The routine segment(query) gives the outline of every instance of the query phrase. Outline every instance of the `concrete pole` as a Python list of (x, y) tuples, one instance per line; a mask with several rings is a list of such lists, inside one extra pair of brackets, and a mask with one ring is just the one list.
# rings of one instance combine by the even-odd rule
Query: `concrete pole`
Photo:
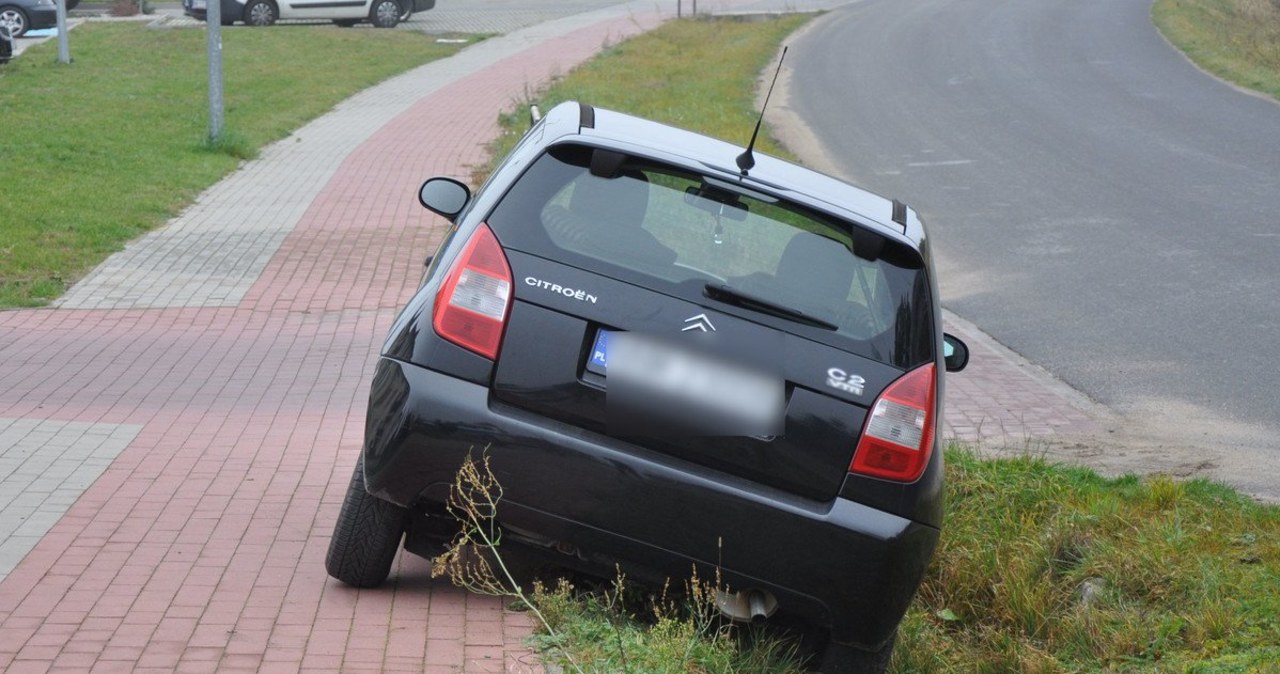
[(71, 62), (67, 24), (67, 19), (66, 0), (56, 0), (56, 20), (58, 35), (58, 61), (64, 64), (68, 64)]
[(221, 0), (206, 0), (206, 19), (208, 38), (208, 57), (210, 121), (209, 140), (216, 141), (221, 137), (223, 129), (223, 95), (221, 25)]

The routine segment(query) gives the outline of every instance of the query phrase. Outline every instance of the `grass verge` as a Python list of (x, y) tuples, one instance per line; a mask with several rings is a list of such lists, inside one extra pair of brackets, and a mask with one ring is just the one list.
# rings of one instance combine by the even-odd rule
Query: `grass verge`
[(948, 452), (948, 514), (942, 543), (916, 601), (903, 624), (894, 669), (898, 672), (1280, 672), (1280, 509), (1257, 504), (1227, 488), (1203, 481), (1177, 482), (1166, 477), (1103, 479), (1087, 469), (1056, 466), (1034, 457), (1011, 460), (982, 460), (966, 450)]
[(88, 23), (72, 33), (72, 65), (57, 64), (55, 41), (35, 46), (0, 70), (0, 109), (5, 113), (0, 155), (0, 307), (40, 306), (62, 294), (66, 287), (133, 238), (165, 222), (261, 146), (281, 138), (349, 96), (392, 75), (458, 51), (459, 45), (443, 45), (409, 31), (345, 30), (327, 26), (280, 26), (267, 30), (229, 28), (223, 31), (226, 135), (219, 144), (206, 142), (208, 114), (206, 32), (188, 29), (151, 30), (138, 23)]
[(1221, 78), (1280, 100), (1280, 0), (1156, 0), (1152, 10), (1153, 20), (1166, 37), (1200, 67)]
[[(941, 546), (917, 598), (902, 625), (891, 672), (913, 672), (1129, 672), (1280, 673), (1280, 509), (1259, 505), (1225, 488), (1201, 481), (1176, 482), (1165, 477), (1104, 479), (1085, 469), (1054, 466), (1033, 457), (1001, 461), (983, 460), (960, 447), (948, 450), (948, 518)], [(755, 24), (680, 21), (611, 48), (537, 97), (543, 108), (574, 99), (657, 119), (741, 144), (748, 138), (756, 117), (753, 83), (782, 40), (804, 21), (802, 17)], [(696, 606), (672, 621), (645, 617), (646, 606), (618, 600), (618, 591), (582, 592), (563, 586), (534, 596), (550, 627), (538, 643), (564, 653), (584, 671), (755, 672), (793, 669), (770, 640), (744, 650), (717, 630), (706, 630)], [(503, 117), (506, 134), (494, 145), (494, 155), (501, 158), (526, 127), (524, 109)], [(708, 644), (705, 659), (694, 659), (690, 634)], [(771, 139), (763, 137), (760, 147), (786, 157)]]

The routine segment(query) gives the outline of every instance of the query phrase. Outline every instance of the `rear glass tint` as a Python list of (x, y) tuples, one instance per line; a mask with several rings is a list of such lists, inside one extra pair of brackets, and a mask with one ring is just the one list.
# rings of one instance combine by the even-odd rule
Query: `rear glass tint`
[(770, 323), (904, 369), (932, 359), (932, 317), (927, 283), (918, 253), (858, 226), (775, 197), (683, 169), (575, 145), (561, 145), (541, 156), (501, 201), (488, 220), (504, 246), (553, 259), (702, 303), (708, 296), (786, 320)]

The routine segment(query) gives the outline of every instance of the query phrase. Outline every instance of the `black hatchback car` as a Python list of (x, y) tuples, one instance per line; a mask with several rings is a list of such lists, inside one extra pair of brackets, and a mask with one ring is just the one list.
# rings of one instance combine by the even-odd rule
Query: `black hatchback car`
[(687, 577), (695, 567), (724, 579), (720, 608), (735, 619), (802, 621), (824, 636), (821, 672), (879, 672), (886, 666), (896, 631), (932, 556), (943, 519), (942, 460), (936, 429), (942, 413), (943, 371), (963, 368), (968, 349), (941, 330), (940, 305), (924, 227), (911, 209), (821, 174), (763, 155), (749, 171), (734, 167), (741, 148), (682, 130), (577, 103), (563, 103), (535, 124), (476, 195), (451, 178), (428, 179), (420, 193), (421, 204), (454, 223), (428, 267), (425, 282), (391, 328), (372, 382), (365, 440), (328, 552), (327, 569), (333, 577), (364, 588), (384, 581), (403, 537), (405, 550), (432, 555), (450, 526), (442, 504), (467, 453), (486, 451), (505, 494), (497, 515), (505, 541), (553, 556), (565, 567), (612, 577), (618, 564), (630, 577), (653, 582)]

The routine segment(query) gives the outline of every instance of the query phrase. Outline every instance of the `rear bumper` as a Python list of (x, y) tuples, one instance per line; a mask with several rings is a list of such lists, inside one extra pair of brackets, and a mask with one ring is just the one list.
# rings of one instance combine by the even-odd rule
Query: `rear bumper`
[(366, 485), (372, 494), (404, 506), (443, 501), (465, 455), (486, 452), (504, 492), (499, 518), (505, 525), (573, 546), (592, 556), (621, 561), (628, 573), (644, 577), (685, 578), (695, 565), (704, 579), (718, 572), (731, 589), (764, 589), (776, 595), (782, 609), (829, 628), (836, 642), (875, 648), (891, 636), (917, 588), (936, 545), (939, 530), (841, 498), (823, 504), (802, 498), (490, 401), (488, 388), (385, 357), (379, 362), (371, 393), (365, 445)]

